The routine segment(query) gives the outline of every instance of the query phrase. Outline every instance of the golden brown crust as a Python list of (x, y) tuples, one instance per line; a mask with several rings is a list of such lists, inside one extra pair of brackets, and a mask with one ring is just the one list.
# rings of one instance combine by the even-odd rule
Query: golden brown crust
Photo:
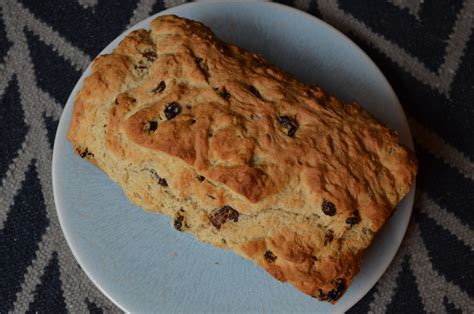
[(172, 16), (162, 16), (152, 22), (150, 31), (140, 30), (130, 33), (112, 54), (98, 57), (76, 100), (68, 135), (68, 139), (79, 154), (95, 163), (121, 185), (130, 199), (148, 210), (162, 212), (174, 218), (176, 229), (189, 231), (202, 240), (234, 251), (258, 263), (277, 279), (290, 282), (303, 292), (333, 303), (341, 296), (359, 270), (362, 254), (376, 233), (392, 214), (396, 205), (409, 190), (416, 174), (417, 164), (413, 153), (398, 143), (398, 135), (381, 124), (356, 104), (345, 104), (316, 87), (303, 84), (254, 54), (237, 47), (223, 43), (203, 24)]

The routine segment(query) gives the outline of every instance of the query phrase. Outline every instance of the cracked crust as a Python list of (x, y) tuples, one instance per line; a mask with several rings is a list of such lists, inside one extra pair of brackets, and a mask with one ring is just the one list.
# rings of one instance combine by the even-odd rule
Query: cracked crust
[(173, 16), (162, 16), (151, 22), (151, 31), (137, 30), (128, 35), (111, 54), (98, 57), (93, 63), (91, 76), (87, 77), (76, 99), (68, 137), (77, 153), (95, 164), (121, 185), (129, 199), (147, 210), (163, 213), (173, 218), (176, 230), (190, 232), (203, 241), (232, 250), (246, 258), (253, 260), (280, 281), (289, 282), (305, 293), (325, 301), (336, 302), (359, 271), (362, 255), (376, 233), (392, 214), (397, 204), (410, 189), (417, 171), (416, 158), (412, 152), (398, 143), (398, 135), (378, 122), (355, 103), (345, 104), (314, 86), (305, 85), (265, 61), (258, 55), (222, 42), (203, 24)]

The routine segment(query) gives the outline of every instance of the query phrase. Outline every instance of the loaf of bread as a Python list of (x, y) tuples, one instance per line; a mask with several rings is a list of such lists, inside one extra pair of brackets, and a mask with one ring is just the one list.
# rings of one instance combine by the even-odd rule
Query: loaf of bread
[(162, 16), (152, 22), (150, 31), (138, 30), (129, 34), (111, 54), (99, 56), (93, 63), (92, 72), (77, 95), (67, 137), (77, 154), (95, 164), (120, 185), (131, 201), (149, 211), (166, 214), (171, 217), (174, 228), (191, 233), (200, 240), (230, 250), (258, 264), (278, 280), (290, 283), (303, 292), (324, 301), (337, 302), (359, 271), (363, 252), (370, 244), (376, 233), (391, 216), (397, 204), (410, 189), (417, 171), (417, 162), (413, 153), (398, 143), (398, 134), (377, 121), (357, 104), (343, 103), (315, 86), (307, 86), (266, 61), (259, 55), (222, 42), (204, 24), (174, 16)]

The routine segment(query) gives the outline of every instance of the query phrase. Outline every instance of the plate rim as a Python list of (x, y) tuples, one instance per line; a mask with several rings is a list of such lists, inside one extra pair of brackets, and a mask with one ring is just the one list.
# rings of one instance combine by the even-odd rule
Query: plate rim
[[(61, 135), (68, 126), (64, 123), (67, 113), (66, 107), (70, 102), (73, 107), (75, 98), (79, 90), (80, 84), (84, 79), (89, 71), (94, 60), (105, 52), (114, 41), (139, 28), (140, 24), (147, 23), (157, 17), (166, 14), (171, 10), (182, 7), (193, 7), (211, 5), (222, 5), (235, 4), (246, 5), (257, 4), (261, 5), (272, 6), (284, 11), (289, 11), (301, 17), (328, 29), (340, 40), (344, 41), (353, 48), (364, 61), (370, 64), (382, 81), (390, 95), (395, 101), (398, 106), (395, 108), (399, 115), (401, 122), (406, 128), (407, 136), (405, 145), (415, 152), (412, 134), (405, 112), (395, 92), (386, 77), (374, 61), (368, 56), (366, 52), (347, 36), (336, 28), (323, 20), (307, 12), (288, 6), (279, 3), (266, 1), (243, 1), (233, 0), (229, 1), (215, 0), (210, 1), (194, 2), (184, 3), (158, 12), (151, 15), (129, 27), (111, 40), (91, 61), (76, 82), (67, 99), (56, 130), (53, 149), (52, 164), (52, 177), (53, 195), (56, 212), (58, 216), (59, 224), (62, 232), (70, 250), (76, 261), (81, 267), (87, 277), (102, 294), (123, 312), (129, 312), (122, 305), (107, 292), (89, 272), (82, 262), (77, 251), (77, 246), (73, 245), (75, 241), (65, 227), (65, 219), (61, 204), (62, 197), (58, 191), (59, 187), (57, 170), (55, 166), (61, 157), (59, 152), (56, 148), (58, 143), (61, 139)], [(380, 279), (385, 273), (399, 250), (401, 244), (405, 237), (413, 211), (416, 185), (416, 177), (410, 191), (403, 198), (407, 204), (407, 212), (402, 221), (403, 227), (402, 235), (392, 244), (393, 250), (389, 252), (389, 256), (383, 266), (381, 273), (376, 276), (378, 278), (374, 282), (364, 286), (363, 290), (349, 307), (343, 309), (344, 313), (355, 305), (378, 283)], [(172, 13), (178, 15), (180, 13)], [(368, 249), (372, 246), (372, 242)]]

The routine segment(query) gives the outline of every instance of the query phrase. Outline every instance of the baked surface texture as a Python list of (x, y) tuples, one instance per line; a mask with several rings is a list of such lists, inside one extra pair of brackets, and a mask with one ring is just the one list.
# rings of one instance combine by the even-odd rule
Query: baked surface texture
[(375, 234), (391, 216), (397, 204), (410, 189), (417, 171), (417, 162), (413, 153), (398, 143), (398, 135), (378, 122), (355, 103), (345, 104), (314, 86), (308, 86), (268, 63), (258, 55), (222, 42), (204, 24), (172, 16), (162, 16), (152, 22), (150, 31), (138, 30), (129, 34), (111, 54), (100, 56), (93, 62), (91, 74), (76, 97), (68, 138), (79, 155), (95, 164), (119, 184), (132, 202), (150, 211), (163, 213), (171, 217), (176, 230), (190, 232), (202, 241), (231, 250), (255, 262), (280, 281), (289, 282), (305, 293), (324, 301), (337, 302), (359, 270), (364, 250), (369, 246)]

